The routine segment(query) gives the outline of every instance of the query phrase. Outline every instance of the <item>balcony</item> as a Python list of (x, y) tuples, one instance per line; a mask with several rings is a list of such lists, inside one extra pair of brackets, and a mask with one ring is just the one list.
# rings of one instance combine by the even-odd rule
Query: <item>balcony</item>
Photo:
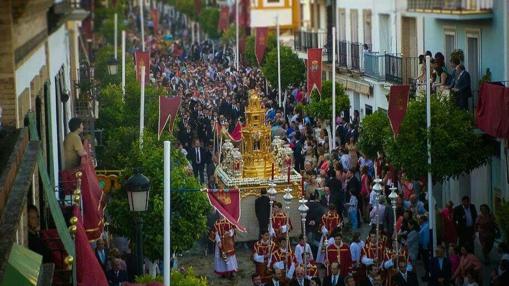
[(297, 31), (294, 36), (294, 44), (295, 50), (302, 52), (307, 53), (307, 49), (312, 48), (326, 48), (327, 44), (327, 32), (319, 32), (301, 31)]
[(385, 60), (385, 54), (381, 54), (374, 52), (365, 52), (364, 55), (364, 74), (367, 76), (379, 81), (385, 81), (385, 70), (386, 72), (385, 65), (386, 61)]
[(419, 65), (417, 57), (403, 57), (399, 55), (389, 54), (385, 54), (385, 80), (388, 82), (398, 84), (411, 84), (417, 78), (418, 74), (418, 69)]
[(491, 19), (493, 16), (493, 0), (408, 0), (408, 12), (419, 14), (424, 13), (439, 19), (456, 20), (472, 20)]

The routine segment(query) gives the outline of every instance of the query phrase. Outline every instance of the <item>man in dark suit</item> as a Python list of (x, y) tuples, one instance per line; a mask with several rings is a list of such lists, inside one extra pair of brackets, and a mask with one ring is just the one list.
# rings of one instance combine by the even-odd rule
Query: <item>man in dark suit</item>
[(267, 230), (268, 228), (269, 221), (270, 215), (270, 199), (267, 195), (267, 190), (262, 188), (260, 197), (258, 197), (255, 201), (255, 212), (259, 225), (259, 231), (260, 237), (263, 230)]
[(291, 280), (290, 285), (291, 286), (309, 286), (310, 284), (310, 280), (305, 277), (305, 274), (304, 269), (302, 266), (298, 266), (295, 271), (295, 278)]
[(468, 248), (472, 251), (474, 248), (475, 223), (476, 221), (477, 213), (474, 205), (470, 203), (470, 199), (467, 195), (462, 198), (462, 204), (454, 208), (453, 215), (454, 220), (459, 239), (459, 244)]
[(458, 63), (455, 68), (455, 77), (452, 89), (450, 89), (454, 92), (456, 105), (460, 108), (466, 110), (468, 109), (468, 98), (472, 97), (471, 84), (471, 78), (469, 73), (465, 69), (464, 65)]
[(274, 273), (271, 280), (265, 285), (268, 286), (280, 286), (287, 285), (285, 276), (284, 272), (280, 269), (274, 269)]
[[(342, 174), (343, 174), (341, 170), (336, 170), (335, 172), (335, 176), (330, 178), (327, 182), (326, 185), (328, 188), (329, 186), (331, 198), (336, 207), (336, 208), (341, 215), (343, 215), (344, 211), (344, 205), (346, 198), (345, 192), (343, 190), (343, 184), (341, 180)], [(323, 206), (327, 208), (329, 207), (327, 206)]]
[(398, 263), (398, 269), (399, 269), (398, 273), (393, 276), (392, 277), (392, 281), (394, 286), (418, 286), (418, 279), (416, 273), (412, 271), (408, 271), (407, 268), (407, 263), (405, 259), (400, 259)]
[(323, 286), (344, 286), (344, 283), (343, 278), (339, 273), (339, 265), (336, 261), (331, 264), (331, 273), (330, 275), (325, 277), (323, 281)]
[(363, 286), (374, 286), (376, 283), (376, 276), (377, 278), (380, 274), (380, 271), (378, 266), (374, 264), (371, 264), (367, 266), (367, 274), (365, 278), (361, 281), (360, 285)]
[(108, 280), (109, 286), (119, 286), (123, 283), (128, 281), (128, 276), (126, 271), (120, 269), (120, 261), (118, 258), (114, 258), (112, 262), (112, 269), (108, 271), (106, 276)]
[(432, 259), (430, 272), (431, 276), (430, 285), (443, 286), (451, 285), (449, 280), (452, 276), (451, 271), (451, 267), (450, 263), (448, 259), (444, 257), (444, 250), (442, 246), (438, 245), (435, 252), (436, 256)]
[(195, 142), (194, 147), (189, 149), (188, 152), (188, 158), (191, 162), (193, 169), (193, 170), (195, 177), (199, 177), (200, 182), (203, 183), (204, 181), (204, 168), (206, 157), (206, 153), (203, 147), (201, 147), (200, 140), (196, 138)]
[(317, 200), (317, 196), (314, 192), (309, 195), (309, 200), (307, 205), (309, 209), (307, 215), (306, 225), (307, 239), (312, 249), (313, 253), (316, 253), (318, 250), (321, 236), (320, 231), (320, 225), (322, 216), (326, 212), (326, 208), (321, 205)]
[[(362, 211), (363, 205), (363, 200), (361, 197), (360, 193), (361, 189), (361, 185), (360, 182), (355, 175), (355, 170), (350, 168), (347, 172), (347, 189), (348, 193), (349, 193), (357, 198), (358, 202), (358, 204), (357, 208)], [(360, 225), (361, 219), (360, 215), (361, 211), (359, 211), (358, 210), (357, 215), (358, 216), (357, 220)]]
[(108, 264), (108, 256), (109, 254), (107, 249), (105, 249), (105, 244), (104, 240), (100, 239), (99, 238), (96, 242), (96, 244), (95, 255), (104, 272), (106, 273), (106, 268)]

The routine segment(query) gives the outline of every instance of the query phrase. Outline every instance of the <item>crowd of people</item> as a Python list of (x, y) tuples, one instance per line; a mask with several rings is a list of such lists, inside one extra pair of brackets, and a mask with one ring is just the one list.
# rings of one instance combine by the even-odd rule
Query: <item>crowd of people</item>
[[(487, 205), (481, 205), (479, 215), (468, 197), (464, 197), (458, 206), (449, 201), (446, 207), (438, 212), (442, 231), (438, 233), (439, 243), (432, 256), (425, 181), (408, 179), (404, 171), (395, 169), (381, 154), (376, 158), (367, 158), (357, 148), (359, 133), (360, 115), (356, 111), (351, 117), (347, 112), (337, 117), (336, 142), (331, 141), (329, 124), (312, 118), (296, 107), (298, 103), (306, 103), (305, 90), (300, 86), (288, 87), (289, 93), (284, 106), (277, 106), (276, 91), (268, 85), (259, 68), (253, 67), (234, 68), (232, 48), (207, 40), (192, 43), (182, 15), (169, 16), (162, 14), (160, 34), (149, 36), (147, 41), (151, 50), (151, 82), (182, 98), (179, 124), (176, 130), (177, 146), (187, 157), (196, 177), (211, 188), (217, 187), (214, 171), (219, 155), (214, 133), (217, 124), (232, 130), (238, 120), (242, 122), (249, 89), (257, 89), (262, 96), (262, 104), (267, 109), (266, 122), (272, 126), (272, 135), (285, 139), (294, 151), (294, 167), (304, 178), (304, 192), (309, 210), (306, 222), (306, 233), (301, 235), (294, 246), (286, 233), (296, 234), (280, 202), (273, 202), (273, 213), (269, 212), (269, 199), (264, 189), (256, 203), (256, 215), (259, 222), (260, 238), (253, 246), (252, 260), (254, 265), (252, 279), (254, 285), (402, 285), (418, 285), (421, 279), (431, 285), (480, 285), (483, 262), (473, 254), (476, 234), (479, 238), (484, 256), (484, 263), (488, 263), (497, 233), (495, 219)], [(215, 244), (215, 272), (224, 277), (232, 277), (238, 268), (235, 252), (235, 226), (221, 216), (212, 226), (210, 238)], [(436, 54), (433, 61), (437, 83), (448, 84), (454, 92), (463, 92), (462, 82), (467, 75), (459, 62), (450, 82), (443, 67), (443, 56)], [(509, 272), (509, 249), (503, 244), (498, 245), (504, 255), (492, 277), (494, 285), (502, 285)], [(117, 256), (107, 264), (98, 243), (97, 256), (106, 271), (117, 272), (126, 266)], [(387, 197), (394, 188), (398, 194), (395, 211)], [(375, 178), (381, 178), (382, 191), (379, 197), (373, 189)], [(368, 224), (371, 229), (367, 238), (361, 237), (360, 227)], [(420, 280), (416, 274), (418, 260), (422, 260), (424, 271)], [(135, 46), (140, 42), (132, 33), (129, 41)], [(163, 36), (172, 34), (172, 42)]]

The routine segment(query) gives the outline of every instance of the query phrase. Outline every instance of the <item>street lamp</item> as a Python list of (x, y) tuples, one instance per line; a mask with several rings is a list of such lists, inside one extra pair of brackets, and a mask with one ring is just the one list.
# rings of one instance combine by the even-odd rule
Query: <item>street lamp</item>
[(117, 74), (118, 67), (118, 63), (117, 59), (113, 58), (111, 58), (108, 62), (107, 64), (108, 68), (108, 72), (110, 76), (113, 76)]
[(394, 237), (396, 254), (399, 256), (398, 245), (397, 235), (396, 228), (397, 223), (396, 210), (396, 205), (398, 197), (399, 197), (397, 193), (397, 187), (395, 187), (394, 185), (390, 188), (391, 192), (388, 197), (390, 199), (392, 207), (394, 219), (393, 232)]
[(379, 236), (380, 231), (379, 216), (379, 206), (380, 196), (382, 191), (382, 187), (381, 182), (383, 181), (379, 178), (378, 178), (374, 180), (375, 184), (373, 187), (373, 192), (374, 190), (376, 194), (375, 198), (376, 204), (376, 211), (375, 215), (376, 225), (376, 252), (377, 250), (376, 257), (378, 261), (379, 249)]
[(136, 265), (138, 275), (143, 275), (143, 247), (142, 243), (143, 241), (142, 236), (143, 220), (140, 214), (148, 209), (148, 205), (150, 188), (150, 182), (148, 178), (142, 174), (140, 169), (134, 169), (134, 175), (127, 180), (125, 187), (128, 197), (130, 211), (135, 214), (136, 228)]
[(305, 228), (307, 212), (309, 211), (309, 207), (306, 205), (307, 201), (307, 200), (303, 198), (299, 200), (300, 205), (298, 208), (298, 210), (301, 216), (301, 225), (302, 233), (304, 241), (304, 255), (303, 259), (304, 267), (304, 272), (306, 276), (307, 274), (307, 246), (306, 227)]

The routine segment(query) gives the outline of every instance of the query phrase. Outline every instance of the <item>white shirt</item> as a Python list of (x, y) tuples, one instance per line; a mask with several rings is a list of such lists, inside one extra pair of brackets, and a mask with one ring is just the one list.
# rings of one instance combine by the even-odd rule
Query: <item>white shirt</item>
[(358, 242), (352, 242), (350, 245), (350, 250), (351, 254), (352, 262), (360, 262), (361, 258), (362, 249), (364, 246), (364, 242), (362, 241)]
[[(297, 244), (295, 248), (295, 253), (296, 259), (298, 264), (303, 264), (304, 250), (304, 246), (300, 245), (302, 244)], [(307, 242), (305, 248), (306, 248), (307, 256), (309, 260), (314, 260), (312, 252), (309, 244)]]

